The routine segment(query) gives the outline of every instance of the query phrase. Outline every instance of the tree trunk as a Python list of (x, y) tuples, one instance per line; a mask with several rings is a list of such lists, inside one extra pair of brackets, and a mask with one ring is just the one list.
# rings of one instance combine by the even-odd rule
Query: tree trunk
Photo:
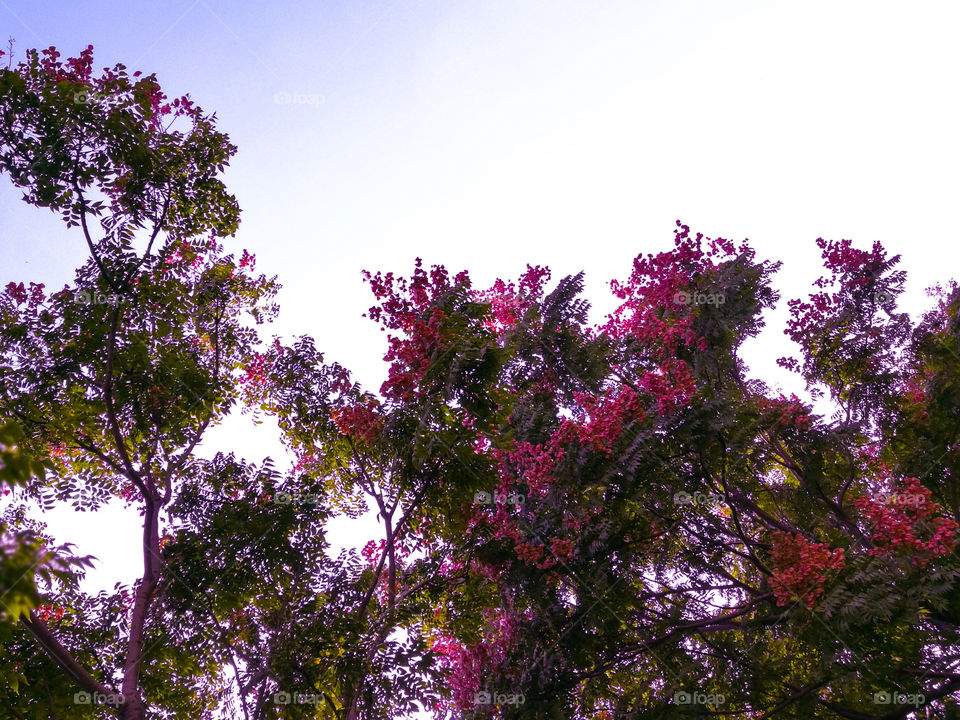
[(145, 500), (145, 512), (143, 541), (144, 575), (136, 591), (123, 670), (122, 691), (124, 700), (119, 713), (120, 720), (146, 720), (146, 709), (139, 687), (139, 676), (145, 642), (145, 625), (149, 608), (159, 581), (159, 508), (154, 498), (148, 496)]

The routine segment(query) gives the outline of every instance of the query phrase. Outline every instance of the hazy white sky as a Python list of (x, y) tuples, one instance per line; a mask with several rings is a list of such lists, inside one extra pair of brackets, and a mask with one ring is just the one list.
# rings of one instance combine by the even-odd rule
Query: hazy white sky
[[(880, 239), (910, 273), (905, 309), (925, 308), (924, 287), (949, 278), (958, 264), (960, 5), (954, 2), (720, 2), (514, 1), (459, 2), (431, 0), (300, 2), (0, 0), (0, 39), (15, 37), (18, 59), (26, 48), (56, 45), (66, 57), (93, 43), (97, 68), (123, 61), (130, 69), (156, 73), (169, 96), (190, 92), (240, 148), (226, 179), (245, 212), (234, 247), (257, 253), (259, 270), (281, 276), (279, 334), (307, 333), (374, 390), (383, 378), (383, 336), (361, 314), (372, 302), (359, 272), (361, 268), (409, 271), (416, 256), (456, 271), (466, 267), (480, 284), (519, 273), (527, 263), (551, 265), (555, 278), (584, 269), (598, 318), (611, 307), (606, 283), (627, 274), (634, 255), (669, 249), (676, 218), (711, 237), (750, 238), (760, 257), (785, 261), (776, 283), (785, 299), (805, 295), (820, 270), (815, 238), (851, 238), (864, 247)], [(0, 183), (0, 282), (41, 281), (56, 289), (70, 281), (86, 250), (79, 237), (61, 229), (58, 218), (24, 205), (5, 178)], [(103, 535), (104, 523), (57, 513), (53, 530), (104, 561), (90, 587), (133, 580), (139, 561), (135, 515), (118, 534)], [(203, 451), (234, 450), (252, 459), (277, 452), (271, 434), (230, 422), (212, 434)], [(776, 313), (768, 334), (746, 353), (757, 376), (800, 390), (772, 361), (792, 351), (782, 338), (783, 313)]]

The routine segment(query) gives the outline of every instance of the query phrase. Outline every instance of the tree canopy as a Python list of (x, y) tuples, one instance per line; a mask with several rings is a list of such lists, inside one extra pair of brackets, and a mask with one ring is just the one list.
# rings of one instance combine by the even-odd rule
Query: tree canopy
[[(0, 296), (0, 489), (10, 494), (0, 513), (0, 704), (11, 718), (202, 718), (366, 720), (408, 717), (624, 719), (694, 717), (857, 718), (960, 717), (960, 561), (955, 553), (960, 506), (960, 290), (955, 283), (931, 291), (932, 309), (917, 320), (897, 308), (907, 275), (881, 245), (817, 239), (825, 271), (806, 299), (792, 299), (786, 332), (798, 352), (778, 362), (805, 380), (808, 399), (775, 393), (741, 359), (742, 344), (764, 330), (764, 313), (775, 306), (777, 262), (757, 258), (749, 243), (705, 237), (678, 221), (671, 248), (638, 256), (624, 278), (610, 285), (619, 306), (601, 323), (591, 323), (582, 274), (553, 279), (548, 267), (530, 265), (521, 277), (475, 288), (469, 274), (416, 260), (411, 273), (365, 272), (374, 301), (366, 317), (385, 332), (387, 379), (377, 391), (363, 388), (308, 335), (285, 342), (262, 328), (276, 315), (277, 280), (257, 273), (253, 254), (228, 252), (240, 210), (219, 177), (237, 149), (188, 95), (169, 101), (154, 78), (117, 66), (94, 73), (92, 47), (65, 61), (50, 47), (0, 72), (0, 167), (30, 204), (57, 212), (88, 248), (89, 258), (60, 292), (29, 281), (11, 281)], [(113, 499), (142, 518), (143, 563), (138, 581), (90, 596), (77, 583), (93, 564), (68, 546), (50, 547), (51, 535), (28, 505), (98, 510)], [(295, 464), (240, 457), (235, 447), (206, 460), (195, 452), (207, 429), (237, 410), (274, 417)], [(382, 532), (359, 550), (330, 551), (329, 522), (370, 510)]]

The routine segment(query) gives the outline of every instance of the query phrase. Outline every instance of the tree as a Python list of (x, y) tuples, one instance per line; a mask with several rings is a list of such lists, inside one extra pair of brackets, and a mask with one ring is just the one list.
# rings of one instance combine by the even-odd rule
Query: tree
[[(11, 667), (0, 675), (0, 699), (15, 717), (88, 717), (74, 696), (111, 701), (93, 709), (102, 717), (387, 719), (429, 707), (436, 717), (621, 719), (723, 716), (802, 718), (958, 717), (958, 518), (960, 288), (935, 289), (935, 307), (916, 323), (895, 307), (906, 276), (878, 243), (864, 251), (847, 241), (818, 241), (827, 272), (807, 300), (792, 300), (787, 332), (801, 352), (780, 362), (805, 378), (810, 399), (836, 411), (831, 418), (797, 396), (785, 397), (751, 375), (739, 352), (780, 297), (772, 284), (780, 264), (757, 259), (749, 244), (706, 238), (678, 222), (672, 249), (637, 257), (627, 278), (610, 286), (620, 305), (602, 324), (591, 325), (581, 274), (557, 281), (540, 265), (487, 289), (418, 259), (410, 276), (366, 272), (375, 301), (367, 314), (387, 335), (387, 379), (376, 393), (362, 388), (307, 335), (288, 343), (261, 339), (257, 326), (272, 317), (276, 280), (256, 275), (253, 255), (226, 255), (220, 241), (236, 231), (239, 209), (218, 178), (235, 149), (187, 96), (167, 103), (154, 77), (128, 76), (121, 65), (93, 77), (91, 48), (63, 63), (51, 48), (0, 74), (0, 167), (36, 206), (52, 208), (83, 236), (91, 257), (61, 293), (11, 282), (0, 300), (0, 414), (21, 429), (4, 430), (1, 482), (16, 481), (20, 497), (92, 509), (119, 498), (143, 516), (144, 573), (135, 585), (88, 597), (76, 586), (86, 559), (42, 547), (50, 536), (16, 504), (1, 519), (20, 536), (5, 540), (0, 578), (14, 591), (0, 640)], [(225, 452), (205, 461), (194, 454), (205, 429), (239, 408), (274, 417), (297, 463), (287, 470)], [(376, 513), (383, 536), (332, 557), (325, 536), (331, 518)], [(37, 572), (13, 579), (43, 552)]]
[[(904, 717), (922, 706), (949, 713), (960, 678), (953, 671), (956, 506), (945, 452), (957, 442), (952, 378), (956, 370), (956, 288), (916, 327), (894, 308), (904, 277), (879, 246), (859, 252), (849, 242), (819, 242), (829, 272), (808, 302), (795, 301), (788, 333), (802, 345), (804, 363), (781, 361), (805, 374), (813, 398), (828, 393), (839, 412), (830, 423), (797, 398), (774, 397), (761, 381), (748, 378), (737, 348), (762, 328), (761, 313), (778, 299), (769, 282), (779, 265), (756, 261), (749, 246), (695, 236), (680, 225), (672, 251), (637, 258), (629, 280), (612, 285), (622, 304), (603, 326), (590, 329), (579, 276), (566, 278), (544, 297), (545, 269), (532, 268), (518, 281), (475, 292), (467, 276), (417, 264), (409, 280), (389, 274), (366, 275), (378, 302), (368, 314), (388, 331), (389, 378), (375, 396), (330, 403), (321, 383), (301, 382), (316, 359), (294, 348), (271, 363), (276, 410), (291, 446), (319, 467), (343, 495), (359, 487), (385, 508), (413, 519), (370, 551), (385, 591), (383, 617), (419, 586), (417, 571), (430, 558), (447, 580), (432, 614), (415, 617), (404, 630), (442, 659), (447, 708), (462, 713), (496, 709), (504, 717), (672, 717), (678, 702), (697, 709), (811, 717)], [(419, 560), (404, 565), (390, 552), (394, 543)], [(932, 415), (944, 418), (933, 428), (915, 426)], [(350, 448), (339, 450), (330, 418)], [(939, 378), (923, 369), (934, 359)], [(376, 496), (386, 487), (389, 506)]]
[[(24, 193), (25, 201), (60, 213), (68, 227), (79, 227), (91, 255), (72, 285), (48, 296), (42, 285), (9, 283), (0, 301), (0, 414), (16, 418), (25, 431), (24, 450), (50, 459), (50, 472), (27, 483), (25, 494), (49, 506), (57, 501), (93, 509), (118, 496), (137, 506), (143, 518), (143, 574), (130, 595), (129, 618), (116, 611), (127, 588), (110, 597), (82, 598), (68, 584), (56, 589), (72, 603), (56, 634), (37, 607), (20, 620), (51, 657), (43, 660), (20, 644), (18, 661), (32, 668), (30, 699), (8, 685), (6, 701), (24, 716), (79, 716), (86, 712), (60, 682), (46, 693), (36, 680), (49, 680), (52, 661), (87, 695), (105, 699), (122, 718), (146, 718), (141, 675), (142, 664), (158, 662), (149, 652), (150, 617), (166, 578), (161, 568), (161, 512), (168, 506), (206, 428), (223, 417), (238, 398), (237, 380), (259, 339), (248, 321), (269, 319), (275, 282), (252, 274), (253, 257), (224, 255), (218, 239), (236, 231), (238, 207), (217, 177), (236, 148), (186, 96), (167, 102), (154, 77), (128, 76), (122, 64), (94, 76), (92, 47), (63, 63), (53, 48), (28, 52), (26, 62), (0, 73), (0, 167)], [(185, 686), (172, 682), (163, 690), (171, 705), (189, 713), (198, 704)], [(111, 668), (101, 653), (123, 659)]]
[[(467, 275), (417, 266), (409, 279), (367, 275), (378, 302), (369, 314), (390, 332), (382, 404), (365, 405), (355, 428), (340, 428), (349, 437), (365, 436), (376, 418), (375, 446), (353, 458), (354, 472), (363, 475), (367, 457), (394, 486), (398, 504), (430, 529), (412, 548), (415, 556), (440, 558), (449, 583), (432, 616), (420, 617), (417, 627), (446, 667), (447, 707), (466, 716), (601, 718), (675, 717), (678, 712), (744, 712), (759, 717), (905, 717), (921, 708), (955, 714), (957, 590), (955, 463), (958, 290), (954, 287), (916, 328), (894, 305), (905, 277), (878, 244), (868, 253), (843, 242), (818, 241), (828, 272), (808, 302), (794, 301), (788, 333), (800, 344), (804, 361), (781, 361), (803, 373), (813, 397), (828, 394), (838, 413), (830, 422), (796, 397), (774, 397), (761, 381), (748, 378), (737, 348), (763, 327), (761, 313), (778, 299), (769, 281), (779, 265), (756, 261), (749, 246), (705, 238), (679, 226), (673, 250), (636, 259), (631, 277), (611, 288), (623, 303), (602, 326), (589, 328), (579, 276), (564, 278), (544, 297), (545, 270), (533, 267), (517, 281), (474, 292)], [(299, 414), (285, 429), (299, 448), (325, 448)], [(407, 582), (401, 568), (388, 576), (389, 596), (403, 596)], [(421, 506), (434, 487), (443, 494)]]

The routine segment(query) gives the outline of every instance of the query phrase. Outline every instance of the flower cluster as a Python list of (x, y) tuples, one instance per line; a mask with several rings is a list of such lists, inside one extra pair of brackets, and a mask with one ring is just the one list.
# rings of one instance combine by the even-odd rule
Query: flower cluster
[(126, 482), (121, 487), (118, 494), (124, 503), (125, 507), (129, 507), (131, 505), (142, 501), (142, 495), (140, 492), (132, 483)]
[(634, 261), (631, 275), (625, 282), (611, 281), (612, 291), (622, 302), (598, 330), (613, 337), (625, 339), (642, 347), (647, 363), (637, 384), (657, 399), (658, 413), (668, 414), (689, 401), (695, 391), (695, 384), (689, 364), (678, 356), (683, 347), (702, 352), (710, 347), (705, 337), (699, 337), (694, 323), (703, 311), (701, 304), (687, 302), (691, 292), (713, 291), (722, 268), (739, 257), (752, 258), (753, 252), (744, 241), (738, 248), (730, 240), (705, 238), (701, 233), (691, 236), (689, 227), (677, 221), (673, 251), (638, 256)]
[(870, 555), (891, 555), (895, 553), (912, 554), (911, 563), (923, 568), (934, 558), (949, 554), (956, 546), (955, 533), (959, 525), (950, 518), (933, 516), (940, 511), (940, 504), (931, 501), (931, 491), (919, 483), (916, 478), (905, 478), (901, 495), (915, 498), (914, 502), (907, 504), (896, 502), (898, 495), (888, 495), (882, 503), (870, 498), (856, 498), (853, 503), (874, 528), (873, 539), (874, 546), (870, 551)]
[(18, 306), (27, 300), (28, 294), (22, 282), (18, 284), (11, 282), (6, 285), (5, 294), (13, 300)]
[(438, 352), (443, 348), (442, 324), (446, 316), (440, 308), (433, 307), (426, 318), (416, 320), (409, 326), (407, 338), (388, 336), (389, 348), (383, 359), (391, 364), (388, 380), (383, 383), (381, 391), (387, 398), (408, 400), (412, 399), (421, 381), (430, 369)]
[(827, 570), (841, 570), (845, 565), (844, 549), (830, 550), (826, 544), (810, 542), (800, 535), (781, 532), (775, 532), (773, 535), (772, 568), (771, 586), (778, 606), (783, 606), (798, 598), (806, 603), (807, 608), (812, 608), (822, 593)]
[(689, 366), (684, 361), (674, 358), (668, 358), (661, 363), (660, 367), (657, 371), (647, 370), (640, 379), (639, 385), (656, 399), (659, 413), (663, 415), (673, 413), (680, 407), (687, 404), (696, 391), (696, 385)]
[(441, 662), (448, 674), (452, 707), (461, 710), (474, 710), (474, 695), (488, 678), (502, 676), (508, 665), (510, 651), (521, 634), (522, 616), (508, 610), (486, 610), (487, 627), (481, 641), (472, 645), (466, 645), (458, 640), (442, 634), (431, 641), (431, 650), (441, 657)]
[[(549, 537), (545, 544), (538, 537), (527, 538), (518, 526), (517, 516), (511, 514), (505, 506), (499, 506), (494, 513), (472, 518), (469, 523), (468, 534), (472, 534), (472, 528), (480, 523), (488, 529), (492, 538), (498, 540), (506, 540), (512, 547), (516, 557), (521, 563), (541, 569), (548, 569), (577, 555), (576, 542), (568, 538)], [(563, 529), (574, 535), (585, 525), (589, 523), (589, 516), (598, 514), (599, 508), (578, 512), (568, 511), (562, 522)], [(489, 579), (495, 579), (490, 574)]]
[(365, 404), (359, 404), (350, 405), (332, 412), (333, 420), (340, 433), (357, 439), (369, 444), (373, 444), (383, 426), (383, 419), (378, 412), (378, 402), (373, 398), (369, 398)]
[(5, 294), (13, 300), (18, 306), (28, 301), (28, 309), (32, 311), (45, 300), (44, 285), (30, 282), (28, 291), (23, 282), (17, 284), (10, 281), (5, 288)]
[[(404, 579), (408, 577), (409, 559), (414, 551), (410, 536), (399, 535), (394, 538), (393, 554), (397, 575), (396, 579), (398, 592), (404, 592)], [(382, 561), (385, 567), (387, 563), (388, 549), (386, 539), (369, 540), (361, 550), (361, 556), (366, 567), (374, 571)], [(390, 577), (389, 573), (384, 571), (380, 573), (374, 593), (374, 597), (382, 604), (387, 604), (389, 595)]]
[(550, 280), (550, 268), (527, 265), (527, 270), (519, 279), (518, 285), (498, 279), (490, 289), (474, 292), (474, 298), (482, 302), (489, 302), (491, 307), (489, 315), (483, 325), (499, 335), (514, 325), (535, 299), (539, 299), (542, 295), (545, 284)]
[(361, 554), (364, 559), (366, 565), (370, 567), (375, 567), (386, 546), (386, 542), (383, 538), (378, 541), (370, 540), (366, 544), (361, 551)]
[(916, 374), (903, 381), (902, 385), (900, 389), (902, 396), (910, 403), (914, 405), (919, 405), (923, 403), (927, 400), (927, 394), (924, 387), (927, 385), (928, 379), (921, 374)]
[(451, 283), (449, 274), (443, 266), (433, 265), (429, 273), (423, 269), (421, 259), (417, 257), (414, 272), (410, 280), (395, 277), (393, 273), (372, 273), (363, 270), (363, 277), (369, 284), (378, 304), (370, 308), (366, 315), (382, 325), (382, 330), (399, 331), (398, 335), (388, 334), (388, 351), (384, 358), (390, 365), (388, 378), (381, 387), (381, 394), (396, 400), (410, 400), (418, 393), (420, 382), (429, 370), (437, 352), (443, 347), (446, 340), (443, 327), (446, 314), (437, 306), (445, 294), (455, 287), (469, 289), (470, 281), (466, 272), (459, 273)]
[(68, 58), (65, 65), (59, 61), (60, 53), (54, 45), (40, 51), (41, 56), (40, 65), (43, 71), (58, 82), (65, 81), (79, 83), (89, 83), (91, 78), (93, 63), (93, 45), (88, 45), (77, 58)]
[(312, 466), (317, 460), (317, 456), (313, 449), (308, 448), (306, 449), (298, 449), (297, 456), (297, 461), (293, 468), (293, 473), (299, 473), (304, 472), (307, 468)]
[(782, 393), (777, 400), (760, 396), (757, 400), (758, 406), (762, 418), (776, 428), (795, 428), (799, 430), (808, 430), (812, 422), (807, 409), (803, 405), (797, 396), (792, 393), (788, 399)]
[[(677, 303), (677, 294), (696, 286), (701, 278), (714, 275), (720, 263), (736, 258), (737, 250), (732, 242), (721, 238), (708, 240), (708, 250), (703, 247), (704, 236), (699, 233), (692, 239), (689, 228), (678, 220), (675, 232), (675, 247), (672, 251), (638, 256), (634, 261), (632, 273), (626, 282), (611, 281), (611, 288), (615, 296), (624, 301), (609, 317), (602, 329), (615, 337), (631, 337), (651, 349), (655, 358), (662, 359), (675, 356), (680, 345), (706, 347), (691, 329), (697, 305)], [(744, 242), (739, 249), (739, 253), (752, 253)]]
[(563, 456), (563, 448), (556, 443), (534, 444), (527, 442), (515, 443), (513, 452), (493, 451), (493, 457), (498, 462), (500, 481), (499, 490), (506, 492), (510, 490), (513, 483), (519, 481), (525, 483), (531, 492), (541, 492), (554, 483), (553, 471)]
[[(816, 243), (821, 249), (825, 268), (832, 274), (828, 277), (821, 277), (813, 284), (822, 289), (833, 289), (839, 279), (841, 291), (868, 288), (876, 289), (881, 272), (887, 264), (886, 253), (879, 242), (875, 242), (871, 252), (854, 248), (850, 240), (829, 241), (819, 238)], [(804, 344), (810, 334), (824, 327), (830, 317), (836, 315), (841, 309), (843, 302), (840, 291), (812, 293), (808, 303), (795, 298), (788, 302), (791, 317), (784, 332), (795, 341)], [(883, 340), (878, 332), (869, 336), (879, 345)], [(778, 363), (784, 367), (791, 367), (788, 359), (782, 358)]]
[(248, 269), (252, 272), (255, 268), (256, 260), (255, 254), (251, 254), (244, 248), (238, 266), (241, 269)]
[(885, 253), (879, 241), (874, 242), (871, 252), (852, 247), (852, 240), (828, 241), (818, 237), (816, 244), (821, 250), (825, 266), (832, 274), (831, 279), (822, 278), (815, 282), (819, 287), (824, 287), (831, 283), (839, 277), (846, 276), (845, 283), (848, 287), (862, 286), (866, 285), (869, 277), (873, 276), (881, 269), (885, 262)]
[(589, 446), (608, 455), (613, 455), (613, 446), (622, 434), (625, 424), (631, 420), (642, 421), (644, 416), (639, 395), (629, 386), (623, 386), (599, 398), (585, 393), (573, 393), (581, 412), (586, 418), (584, 422), (579, 423), (566, 419), (553, 438), (560, 442), (576, 437), (581, 445)]
[[(826, 323), (829, 317), (836, 313), (840, 303), (836, 296), (823, 292), (819, 292), (809, 295), (810, 302), (804, 302), (798, 299), (792, 299), (787, 302), (791, 315), (784, 333), (798, 343), (808, 336), (812, 328), (823, 327)], [(778, 361), (781, 366), (785, 366), (783, 362)]]
[[(123, 93), (132, 89), (135, 93), (140, 93), (146, 101), (146, 116), (154, 129), (160, 129), (163, 117), (171, 114), (173, 118), (187, 116), (196, 119), (200, 112), (187, 95), (176, 98), (169, 102), (165, 102), (168, 98), (161, 90), (153, 76), (141, 78), (132, 88), (125, 82), (126, 78), (121, 66), (117, 66), (113, 69), (105, 68), (99, 77), (93, 77), (94, 47), (90, 44), (76, 57), (67, 58), (65, 62), (60, 62), (61, 53), (53, 46), (40, 50), (39, 57), (39, 67), (44, 74), (58, 83), (72, 83), (77, 86), (89, 88), (108, 97), (119, 91)], [(132, 74), (132, 78), (139, 78), (143, 74), (138, 71)], [(113, 106), (120, 105), (119, 98), (114, 98)]]
[(45, 623), (56, 622), (62, 619), (65, 613), (64, 607), (42, 604), (33, 611), (39, 619)]
[(253, 352), (251, 359), (246, 364), (243, 369), (244, 374), (239, 381), (242, 386), (252, 389), (264, 385), (267, 381), (267, 377), (270, 367), (270, 358), (268, 353)]

